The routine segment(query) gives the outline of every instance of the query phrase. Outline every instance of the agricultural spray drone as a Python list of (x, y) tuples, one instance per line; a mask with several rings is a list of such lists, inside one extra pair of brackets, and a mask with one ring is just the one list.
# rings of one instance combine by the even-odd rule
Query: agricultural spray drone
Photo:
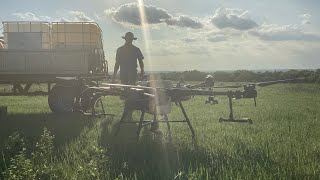
[[(256, 101), (257, 93), (256, 86), (265, 86), (279, 83), (294, 82), (298, 79), (293, 79), (274, 81), (243, 85), (243, 90), (238, 90), (216, 91), (212, 89), (219, 88), (238, 88), (242, 86), (214, 86), (214, 82), (212, 76), (207, 76), (206, 80), (202, 83), (195, 85), (181, 85), (181, 83), (175, 85), (170, 81), (149, 81), (139, 82), (138, 85), (128, 85), (104, 83), (100, 86), (89, 87), (83, 91), (81, 99), (80, 106), (86, 106), (86, 109), (91, 109), (91, 115), (111, 115), (106, 113), (101, 98), (105, 96), (119, 96), (125, 100), (125, 107), (118, 127), (117, 127), (115, 135), (117, 135), (121, 127), (125, 123), (138, 123), (137, 135), (137, 139), (139, 139), (140, 132), (143, 126), (151, 125), (151, 130), (157, 129), (158, 124), (163, 122), (167, 124), (170, 139), (171, 139), (170, 124), (172, 122), (182, 122), (187, 123), (192, 135), (193, 143), (195, 139), (195, 133), (191, 123), (182, 102), (185, 101), (190, 100), (192, 96), (209, 96), (209, 101), (211, 97), (220, 96), (227, 96), (229, 100), (229, 109), (230, 113), (228, 118), (220, 118), (219, 122), (227, 122), (252, 123), (252, 120), (248, 118), (235, 118), (233, 112), (233, 105), (232, 100), (235, 99), (250, 98), (254, 99), (254, 103), (256, 107)], [(171, 106), (174, 102), (180, 109), (183, 116), (183, 120), (169, 120), (168, 115), (171, 111)], [(131, 112), (136, 110), (141, 111), (140, 121), (127, 121), (126, 118)], [(149, 113), (153, 115), (153, 119), (149, 120), (145, 120), (145, 113)], [(102, 113), (97, 113), (97, 104), (102, 108)]]

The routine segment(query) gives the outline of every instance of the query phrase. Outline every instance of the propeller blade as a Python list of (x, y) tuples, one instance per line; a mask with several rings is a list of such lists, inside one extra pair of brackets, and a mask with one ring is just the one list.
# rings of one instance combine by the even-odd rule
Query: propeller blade
[(239, 88), (243, 86), (241, 85), (229, 85), (225, 86), (215, 86), (212, 88)]
[(273, 81), (261, 82), (257, 83), (257, 86), (263, 87), (271, 85), (280, 83), (284, 83), (295, 82), (300, 80), (304, 80), (306, 78), (297, 78), (295, 79), (289, 79), (281, 80)]

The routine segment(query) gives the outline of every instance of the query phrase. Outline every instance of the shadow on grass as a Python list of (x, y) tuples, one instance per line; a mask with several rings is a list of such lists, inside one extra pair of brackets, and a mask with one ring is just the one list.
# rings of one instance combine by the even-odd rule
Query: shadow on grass
[[(120, 176), (127, 178), (146, 179), (225, 179), (233, 178), (237, 177), (241, 179), (255, 179), (259, 175), (263, 178), (278, 178), (282, 176), (279, 173), (280, 165), (272, 160), (265, 149), (249, 147), (238, 138), (232, 139), (230, 143), (234, 146), (235, 151), (232, 152), (222, 149), (213, 152), (202, 148), (193, 148), (191, 144), (183, 146), (161, 140), (155, 140), (145, 131), (138, 142), (136, 140), (136, 133), (137, 125), (131, 124), (122, 126), (119, 135), (115, 138), (113, 129), (119, 125), (107, 123), (101, 126), (105, 128), (103, 128), (100, 141), (102, 146), (107, 148), (109, 163), (108, 170), (114, 179)], [(294, 176), (298, 177), (299, 175)]]
[(94, 124), (94, 118), (75, 113), (71, 114), (64, 114), (60, 115), (49, 113), (41, 113), (37, 114), (12, 114), (8, 116), (7, 120), (0, 120), (0, 135), (1, 149), (5, 142), (9, 136), (16, 132), (18, 132), (25, 137), (32, 143), (40, 138), (44, 128), (45, 127), (55, 136), (54, 141), (54, 145), (58, 147), (63, 145), (71, 140), (76, 137), (78, 137), (82, 130), (86, 127), (92, 127)]

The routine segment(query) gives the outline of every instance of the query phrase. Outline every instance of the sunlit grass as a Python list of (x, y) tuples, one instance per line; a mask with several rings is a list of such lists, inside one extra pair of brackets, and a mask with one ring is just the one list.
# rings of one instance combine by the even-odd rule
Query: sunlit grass
[[(195, 96), (192, 100), (184, 102), (185, 108), (195, 129), (199, 148), (192, 147), (190, 130), (186, 124), (171, 124), (173, 139), (173, 143), (169, 143), (166, 138), (167, 132), (165, 124), (160, 127), (166, 135), (162, 141), (152, 140), (144, 130), (138, 143), (134, 141), (135, 137), (136, 125), (124, 125), (118, 137), (114, 137), (114, 130), (120, 118), (124, 103), (117, 97), (108, 97), (104, 99), (108, 112), (117, 115), (113, 118), (103, 118), (95, 119), (77, 114), (73, 115), (57, 116), (50, 113), (48, 107), (46, 97), (0, 97), (1, 105), (8, 105), (9, 114), (8, 121), (1, 121), (1, 144), (5, 143), (7, 137), (14, 131), (19, 131), (31, 139), (35, 139), (40, 136), (44, 126), (54, 134), (55, 153), (53, 162), (57, 171), (58, 179), (84, 178), (105, 179), (125, 178), (134, 179), (255, 179), (320, 179), (320, 133), (319, 129), (320, 103), (320, 92), (319, 85), (303, 84), (283, 84), (258, 89), (257, 107), (254, 107), (253, 99), (245, 99), (234, 101), (235, 117), (247, 117), (253, 120), (253, 124), (218, 123), (218, 118), (223, 117), (228, 117), (228, 99), (224, 97), (217, 97), (220, 103), (216, 105), (205, 105), (206, 97)], [(182, 118), (179, 108), (173, 105), (172, 112), (169, 116), (172, 120)], [(97, 161), (100, 148), (105, 151), (105, 158), (103, 162)], [(140, 113), (136, 112), (133, 117), (138, 120)], [(145, 118), (151, 118), (150, 114)]]

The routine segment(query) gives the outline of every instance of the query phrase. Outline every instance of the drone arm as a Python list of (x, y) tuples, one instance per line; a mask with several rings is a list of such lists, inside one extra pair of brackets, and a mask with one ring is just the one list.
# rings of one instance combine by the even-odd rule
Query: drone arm
[(276, 84), (283, 83), (287, 83), (301, 81), (305, 79), (306, 78), (298, 78), (294, 79), (287, 79), (283, 80), (271, 81), (261, 82), (257, 83), (258, 86), (263, 87)]

